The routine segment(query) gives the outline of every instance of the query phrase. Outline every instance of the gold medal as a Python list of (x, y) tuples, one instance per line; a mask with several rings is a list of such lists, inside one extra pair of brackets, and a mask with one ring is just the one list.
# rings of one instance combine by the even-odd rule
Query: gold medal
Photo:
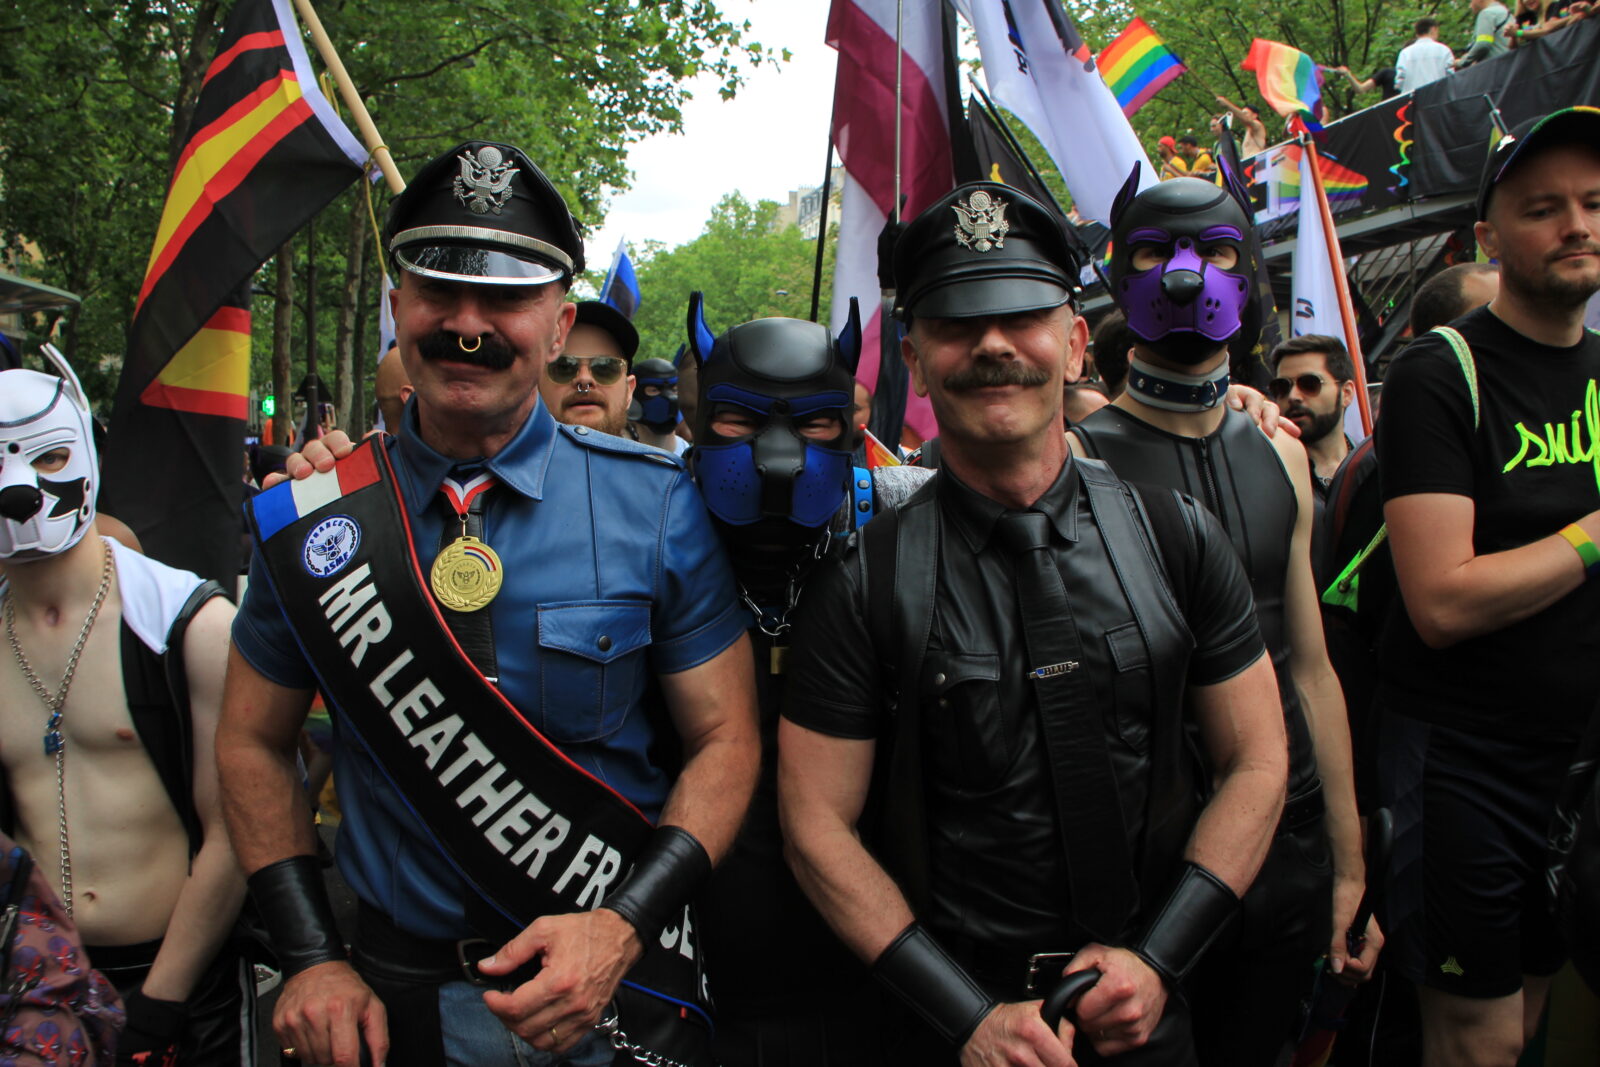
[(433, 563), (430, 574), (431, 588), (442, 605), (460, 613), (478, 611), (491, 603), (500, 590), (503, 576), (502, 564), (494, 550), (477, 538), (463, 535), (441, 550)]

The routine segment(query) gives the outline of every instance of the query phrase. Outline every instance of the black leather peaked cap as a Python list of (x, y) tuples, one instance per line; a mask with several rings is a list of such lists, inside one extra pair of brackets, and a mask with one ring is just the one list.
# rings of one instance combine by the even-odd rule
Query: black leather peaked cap
[(471, 140), (429, 161), (387, 209), (384, 243), (398, 267), (426, 277), (480, 284), (537, 285), (570, 278), (584, 270), (583, 242), (564, 200), (541, 170), (516, 146)]
[(894, 249), (894, 276), (900, 317), (964, 318), (1051, 308), (1067, 303), (1077, 288), (1082, 261), (1067, 239), (1060, 216), (1018, 190), (998, 182), (975, 182), (959, 186), (916, 217), (901, 235)]
[(640, 339), (638, 332), (629, 319), (611, 305), (598, 301), (584, 301), (576, 304), (575, 325), (591, 325), (603, 330), (616, 341), (631, 369), (633, 359), (639, 347)]

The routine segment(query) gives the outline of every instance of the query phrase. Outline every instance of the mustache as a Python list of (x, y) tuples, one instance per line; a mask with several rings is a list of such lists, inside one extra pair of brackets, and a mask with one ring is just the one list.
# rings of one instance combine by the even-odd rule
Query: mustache
[(1051, 377), (1047, 370), (1031, 367), (1015, 361), (1003, 362), (981, 358), (970, 366), (949, 375), (944, 382), (946, 389), (955, 392), (964, 392), (982, 388), (1013, 385), (1027, 387), (1038, 387), (1047, 384)]
[(1568, 246), (1562, 246), (1551, 258), (1557, 259), (1580, 253), (1584, 253), (1600, 255), (1600, 244), (1587, 241), (1580, 241)]
[(419, 354), (427, 361), (450, 361), (480, 366), (492, 370), (505, 370), (514, 363), (517, 353), (505, 340), (497, 335), (488, 335), (481, 337), (477, 349), (469, 352), (462, 349), (459, 343), (460, 335), (440, 329), (432, 332), (417, 340)]

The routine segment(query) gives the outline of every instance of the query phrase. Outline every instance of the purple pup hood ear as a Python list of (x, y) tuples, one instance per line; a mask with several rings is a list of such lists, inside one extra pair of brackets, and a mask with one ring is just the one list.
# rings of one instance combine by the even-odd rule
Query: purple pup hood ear
[(1145, 164), (1141, 161), (1135, 163), (1132, 171), (1117, 195), (1112, 205), (1109, 222), (1111, 229), (1115, 230), (1122, 216), (1140, 190), (1141, 169)]
[(715, 337), (705, 321), (703, 304), (705, 300), (701, 291), (693, 291), (689, 300), (687, 321), (688, 339), (688, 348), (694, 354), (697, 366), (702, 366), (709, 361), (714, 347)]
[(862, 331), (858, 298), (851, 296), (847, 320), (836, 340), (841, 361), (853, 376), (856, 372), (861, 354), (862, 342)]

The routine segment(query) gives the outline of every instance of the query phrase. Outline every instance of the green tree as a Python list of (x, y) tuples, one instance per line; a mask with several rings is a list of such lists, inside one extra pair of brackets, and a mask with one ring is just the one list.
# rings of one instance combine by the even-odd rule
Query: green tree
[[(750, 202), (736, 191), (723, 197), (714, 207), (702, 233), (692, 241), (671, 250), (652, 240), (631, 248), (643, 300), (634, 321), (641, 335), (640, 355), (671, 358), (686, 339), (686, 313), (690, 294), (697, 289), (705, 293), (707, 322), (716, 333), (750, 319), (773, 316), (805, 318), (809, 315), (816, 244), (792, 225), (779, 227), (779, 205), (773, 201)], [(830, 227), (825, 254), (820, 319), (828, 321), (835, 235)], [(592, 281), (598, 283), (606, 265), (597, 263)]]
[[(609, 191), (628, 188), (627, 147), (652, 132), (679, 129), (686, 81), (709, 72), (731, 96), (750, 64), (784, 58), (747, 38), (748, 26), (726, 20), (713, 0), (539, 0), (322, 0), (319, 13), (404, 174), (453, 143), (478, 136), (522, 145), (550, 176), (586, 227), (600, 221)], [(85, 306), (60, 322), (62, 346), (103, 408), (114, 391), (120, 358), (176, 150), (187, 136), (189, 116), (232, 0), (91, 0), (83, 4), (12, 0), (0, 24), (0, 191), (0, 258), (9, 258), (23, 274), (82, 295)], [(353, 191), (331, 205), (315, 241), (296, 241), (296, 271), (314, 264), (314, 291), (298, 278), (295, 291), (305, 313), (297, 317), (293, 343), (298, 354), (314, 347), (324, 383), (334, 383), (336, 342), (362, 334), (360, 317), (340, 329), (352, 243), (373, 240), (370, 232), (352, 236)], [(270, 266), (256, 282), (257, 342), (269, 334), (273, 279)], [(265, 383), (269, 351), (258, 342), (251, 382)], [(366, 317), (377, 309), (378, 285), (356, 286)], [(53, 317), (29, 324), (39, 336), (57, 327)], [(380, 220), (388, 192), (379, 189), (375, 209)]]

